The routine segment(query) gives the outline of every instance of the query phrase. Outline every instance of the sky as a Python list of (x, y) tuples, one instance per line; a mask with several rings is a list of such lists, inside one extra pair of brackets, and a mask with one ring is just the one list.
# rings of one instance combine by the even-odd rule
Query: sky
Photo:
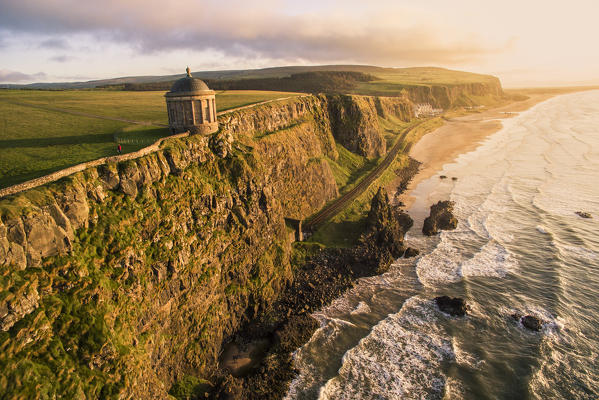
[(595, 0), (505, 0), (499, 1), (477, 0), (300, 0), (287, 1), (179, 0), (0, 0), (0, 83), (19, 83), (74, 81), (143, 75), (181, 74), (188, 65), (194, 70), (246, 69), (288, 65), (363, 64), (391, 67), (434, 66), (491, 74), (499, 77), (505, 87), (599, 84), (599, 2)]

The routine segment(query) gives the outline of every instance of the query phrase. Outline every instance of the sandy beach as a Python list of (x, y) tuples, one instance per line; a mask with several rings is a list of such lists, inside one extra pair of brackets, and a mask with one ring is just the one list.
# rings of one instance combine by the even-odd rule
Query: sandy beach
[[(414, 197), (410, 194), (419, 183), (437, 173), (444, 165), (453, 161), (461, 154), (469, 152), (477, 148), (484, 139), (502, 128), (501, 119), (510, 118), (527, 109), (558, 94), (559, 93), (541, 93), (537, 94), (530, 94), (528, 99), (492, 108), (464, 116), (447, 119), (444, 125), (421, 138), (410, 150), (410, 156), (422, 163), (420, 170), (409, 185), (407, 190), (395, 200), (404, 202), (406, 209), (413, 203)], [(393, 182), (386, 187), (392, 198), (397, 186), (397, 182)]]

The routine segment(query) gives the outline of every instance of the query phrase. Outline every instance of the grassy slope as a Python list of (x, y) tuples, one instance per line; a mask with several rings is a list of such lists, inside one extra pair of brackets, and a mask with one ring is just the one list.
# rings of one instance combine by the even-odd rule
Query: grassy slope
[[(55, 111), (25, 106), (13, 103), (31, 104), (35, 106), (56, 108), (102, 116), (162, 124), (167, 124), (164, 92), (126, 92), (93, 90), (73, 91), (0, 90), (0, 187), (4, 187), (43, 175), (79, 163), (102, 157), (116, 154), (116, 139), (122, 144), (124, 152), (135, 151), (152, 143), (160, 137), (168, 135), (168, 129), (74, 115)], [(247, 91), (217, 92), (216, 104), (219, 111), (273, 99), (297, 95), (292, 93)]]
[(404, 88), (408, 86), (430, 86), (434, 85), (449, 86), (460, 84), (483, 82), (484, 83), (490, 83), (494, 82), (494, 77), (487, 75), (429, 67), (419, 67), (417, 68), (389, 69), (383, 69), (373, 74), (381, 80), (362, 83), (358, 84), (356, 88), (353, 92), (357, 94), (385, 96), (396, 96)]
[[(397, 176), (394, 171), (406, 167), (409, 160), (408, 155), (400, 153), (391, 165), (373, 184), (354, 201), (332, 219), (321, 226), (308, 240), (306, 244), (322, 245), (328, 247), (348, 247), (353, 246), (364, 229), (365, 218), (370, 208), (370, 201), (380, 186), (383, 186), (394, 180)], [(443, 124), (442, 118), (433, 118), (412, 130), (405, 139), (409, 143), (415, 143), (425, 134), (434, 130)], [(384, 120), (386, 130), (395, 127), (398, 131), (412, 125), (391, 120)], [(377, 164), (373, 163), (369, 168), (362, 171), (353, 181), (349, 181), (348, 186), (340, 189), (342, 193), (346, 191), (356, 183)], [(340, 152), (340, 159), (343, 157)]]
[[(478, 82), (482, 79), (489, 79), (488, 75), (483, 75), (432, 67), (402, 68), (386, 68), (364, 65), (318, 65), (314, 66), (292, 66), (242, 70), (200, 71), (193, 72), (193, 76), (202, 79), (246, 79), (286, 77), (296, 73), (323, 71), (351, 71), (371, 74), (393, 83), (414, 84), (449, 84), (465, 82)], [(121, 84), (126, 82), (135, 83), (173, 81), (186, 75), (178, 74), (176, 75), (154, 76), (137, 76), (117, 78), (86, 82), (72, 83), (45, 83), (27, 85), (31, 87), (44, 88), (92, 88), (97, 85), (110, 84)]]

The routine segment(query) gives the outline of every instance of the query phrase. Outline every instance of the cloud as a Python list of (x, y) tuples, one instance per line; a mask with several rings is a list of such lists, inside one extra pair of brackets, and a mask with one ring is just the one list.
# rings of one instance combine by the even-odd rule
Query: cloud
[(45, 80), (47, 77), (46, 73), (41, 72), (33, 74), (26, 74), (21, 72), (1, 69), (0, 72), (0, 83), (11, 83), (28, 82), (32, 82), (41, 80)]
[(230, 0), (191, 2), (181, 1), (165, 4), (163, 0), (95, 1), (65, 0), (0, 0), (0, 25), (16, 33), (37, 34), (44, 38), (39, 46), (47, 48), (65, 48), (64, 36), (76, 34), (92, 35), (101, 42), (126, 44), (141, 55), (174, 50), (218, 51), (226, 56), (253, 59), (305, 60), (312, 62), (342, 61), (388, 65), (425, 64), (457, 64), (473, 61), (499, 49), (495, 46), (490, 46), (454, 26), (447, 26), (424, 15), (417, 15), (388, 1), (377, 2), (375, 7), (360, 8), (358, 12), (348, 12), (354, 8), (349, 0), (340, 8), (338, 3), (325, 4), (309, 12), (288, 12), (276, 1), (254, 2), (239, 2)]
[(55, 62), (62, 63), (69, 61), (73, 59), (73, 57), (69, 56), (62, 54), (64, 55), (59, 55), (53, 56), (49, 58), (49, 61)]
[(52, 38), (46, 39), (42, 41), (39, 45), (40, 48), (55, 49), (66, 49), (70, 48), (66, 40), (60, 38), (54, 37)]

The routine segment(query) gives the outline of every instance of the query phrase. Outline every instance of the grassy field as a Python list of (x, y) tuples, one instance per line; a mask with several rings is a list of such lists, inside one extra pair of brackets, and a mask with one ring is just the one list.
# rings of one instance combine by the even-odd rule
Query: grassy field
[[(35, 178), (78, 163), (116, 154), (117, 142), (121, 144), (124, 152), (135, 151), (152, 143), (160, 137), (168, 135), (168, 129), (159, 126), (141, 125), (86, 116), (69, 114), (68, 112), (82, 113), (109, 118), (118, 118), (155, 124), (168, 124), (163, 92), (130, 92), (91, 90), (53, 91), (23, 90), (0, 90), (0, 188)], [(228, 91), (216, 93), (216, 104), (219, 111), (279, 98), (298, 95), (293, 93), (249, 91)]]
[[(449, 70), (440, 68), (426, 67), (416, 67), (418, 68), (385, 69), (381, 69), (371, 73), (380, 80), (359, 83), (351, 93), (366, 95), (391, 96), (397, 96), (403, 88), (410, 86), (429, 86), (433, 85), (450, 86), (459, 84), (478, 83), (495, 83), (495, 78), (491, 76), (460, 71)], [(480, 103), (484, 103), (486, 99), (476, 99)]]

